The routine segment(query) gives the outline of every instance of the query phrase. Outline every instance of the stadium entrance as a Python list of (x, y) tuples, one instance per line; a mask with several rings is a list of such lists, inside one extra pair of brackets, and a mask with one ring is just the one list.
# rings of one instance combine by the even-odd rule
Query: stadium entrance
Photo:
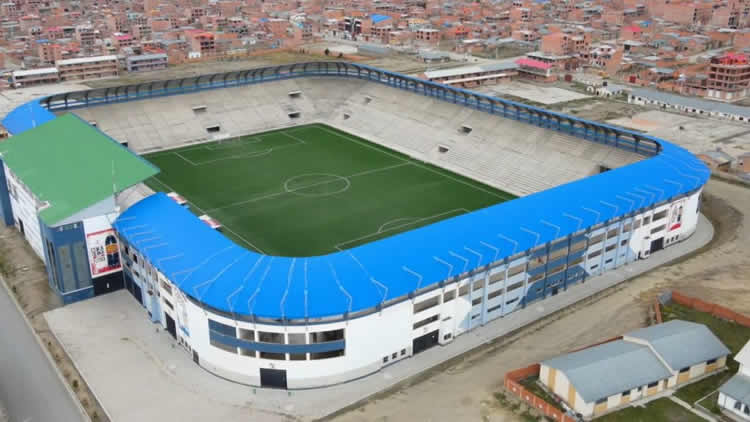
[(287, 389), (287, 381), (286, 370), (270, 369), (264, 368), (260, 368), (260, 373), (261, 387), (275, 388), (282, 389)]
[(438, 344), (439, 330), (434, 331), (414, 339), (413, 342), (412, 353), (416, 354), (428, 349)]

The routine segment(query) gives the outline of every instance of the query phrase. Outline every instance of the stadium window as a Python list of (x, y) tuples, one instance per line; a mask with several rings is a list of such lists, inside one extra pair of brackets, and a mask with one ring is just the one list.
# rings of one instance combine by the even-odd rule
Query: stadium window
[(742, 402), (738, 401), (735, 401), (734, 408), (734, 409), (739, 410), (741, 410), (742, 406)]
[[(340, 357), (345, 355), (345, 349), (341, 349), (332, 351), (315, 353), (310, 353), (310, 360), (319, 360), (333, 358)], [(388, 361), (383, 361), (386, 362)]]
[(666, 225), (662, 225), (660, 226), (655, 228), (651, 230), (651, 234), (653, 234), (663, 230), (666, 228)]
[(443, 295), (443, 301), (444, 303), (452, 301), (455, 298), (456, 294), (455, 290), (450, 290)]
[(343, 119), (345, 120), (347, 120), (352, 116), (348, 113), (343, 113)]
[(301, 91), (292, 91), (288, 93), (288, 96), (291, 98), (297, 98), (301, 97)]
[(709, 365), (716, 363), (717, 359), (713, 359), (706, 361), (706, 364)]
[(679, 373), (683, 374), (681, 373), (687, 373), (689, 371), (690, 367), (683, 367), (685, 368), (681, 368), (679, 372)]
[(164, 298), (165, 299), (163, 299), (165, 303), (167, 306), (168, 307), (172, 310), (174, 310), (174, 307), (171, 302)]
[(192, 111), (196, 114), (201, 114), (206, 113), (207, 109), (208, 108), (204, 105), (202, 105), (198, 106), (192, 107)]
[(208, 322), (209, 326), (209, 330), (213, 332), (218, 334), (235, 338), (236, 336), (236, 331), (235, 327), (225, 324), (209, 319)]
[(656, 382), (650, 383), (647, 385), (647, 388), (652, 388), (657, 386), (659, 382), (657, 380)]
[(613, 250), (617, 247), (617, 244), (612, 244), (614, 245), (607, 246), (605, 250), (605, 254), (607, 252), (609, 252)]
[(223, 343), (213, 338), (210, 338), (210, 344), (215, 347), (217, 348), (233, 354), (237, 354), (237, 348)]
[(606, 402), (607, 400), (607, 398), (604, 398), (596, 400), (595, 404), (598, 405)]
[(631, 229), (631, 223), (628, 223), (623, 226), (623, 228), (622, 233), (626, 233), (630, 231)]
[(514, 303), (519, 300), (519, 298), (515, 298), (513, 299), (512, 299), (506, 302), (506, 305), (510, 305), (510, 304)]
[(459, 290), (459, 296), (463, 296), (468, 294), (469, 292), (469, 285), (467, 284), (465, 285), (460, 287)]
[(490, 285), (491, 285), (501, 281), (505, 281), (505, 276), (504, 271), (500, 271), (500, 272), (494, 274), (490, 276), (489, 286)]
[(260, 352), (260, 358), (264, 359), (275, 360), (286, 360), (286, 357), (284, 353), (283, 353), (282, 353)]
[(344, 340), (344, 329), (336, 329), (327, 331), (311, 333), (310, 342), (311, 344), (328, 342)]
[(494, 299), (494, 298), (503, 294), (504, 290), (505, 289), (500, 289), (496, 291), (489, 294), (488, 296), (488, 300)]
[(617, 232), (618, 232), (617, 228), (613, 228), (615, 229), (611, 229), (608, 233), (607, 231), (607, 239), (609, 239), (617, 236)]
[(600, 235), (595, 236), (592, 238), (590, 238), (590, 244), (592, 244), (592, 245), (600, 242), (603, 240), (604, 236), (603, 234), (598, 234)]
[(625, 239), (621, 241), (620, 245), (623, 246), (627, 245), (629, 240), (630, 239)]
[(582, 241), (571, 245), (571, 254), (582, 250), (586, 247), (586, 242), (584, 241)]
[(568, 263), (568, 268), (578, 265), (582, 263), (583, 259), (584, 258), (580, 257)]
[(416, 314), (420, 312), (434, 307), (438, 305), (439, 303), (440, 296), (435, 296), (433, 297), (414, 304), (413, 309), (413, 313)]
[(255, 341), (255, 331), (253, 330), (249, 330), (241, 328), (239, 328), (239, 338), (245, 340), (247, 340), (253, 342)]
[(507, 287), (507, 291), (510, 292), (522, 287), (524, 283), (522, 281), (513, 284)]
[(438, 152), (441, 153), (445, 153), (449, 152), (449, 148), (445, 146), (439, 145), (438, 146)]
[(613, 260), (613, 258), (609, 258), (611, 259), (607, 259), (605, 262), (605, 264), (608, 264), (612, 262)]
[(468, 134), (472, 132), (473, 128), (470, 126), (466, 125), (462, 125), (460, 129), (461, 133), (466, 134)]
[(305, 353), (290, 353), (289, 356), (289, 360), (294, 361), (302, 361), (307, 360), (307, 354)]
[(476, 282), (475, 282), (473, 287), (473, 291), (476, 291), (482, 289), (484, 286), (484, 280), (480, 280)]
[(667, 214), (667, 209), (666, 209), (654, 214), (653, 219), (654, 223), (655, 222), (664, 218), (666, 218)]
[(307, 342), (307, 335), (304, 333), (288, 333), (287, 336), (287, 344), (306, 344)]
[(651, 217), (649, 216), (645, 217), (644, 217), (643, 221), (643, 225), (647, 225), (650, 224), (651, 220)]
[(267, 343), (284, 344), (284, 333), (265, 332), (259, 331), (258, 334), (258, 341), (261, 342)]
[(633, 228), (634, 230), (640, 228), (641, 226), (641, 220), (639, 219), (637, 219), (633, 225)]
[(630, 390), (626, 390), (621, 393), (622, 396), (625, 397), (630, 395)]
[(214, 125), (216, 126), (212, 126), (206, 127), (206, 131), (209, 133), (215, 133), (220, 132), (221, 129), (219, 125)]
[(540, 272), (540, 273), (532, 277), (527, 281), (530, 283), (532, 283), (540, 280), (545, 277), (543, 276), (545, 275), (544, 272)]
[(296, 119), (300, 117), (301, 117), (301, 113), (299, 111), (296, 111), (288, 113), (288, 117), (291, 119)]
[(393, 360), (397, 359), (398, 355), (397, 351), (396, 353), (395, 351), (393, 354), (392, 352), (391, 359)]
[(590, 268), (591, 272), (592, 271), (598, 268), (599, 265), (597, 264), (593, 265), (591, 265)]
[(452, 333), (448, 333), (443, 336), (444, 341), (446, 341), (450, 339), (451, 339), (452, 335)]
[(382, 363), (387, 363), (389, 359), (389, 357), (388, 356), (384, 356), (382, 361), (384, 362)]
[(488, 309), (487, 312), (488, 314), (501, 309), (503, 305), (501, 304), (496, 306), (495, 306)]
[(249, 357), (253, 357), (253, 358), (257, 357), (257, 352), (254, 350), (244, 348), (240, 347), (239, 350), (241, 356)]
[(474, 306), (478, 305), (482, 303), (482, 297), (478, 297), (478, 298), (473, 299), (472, 304), (472, 306)]
[(588, 255), (588, 259), (591, 259), (596, 257), (600, 255), (601, 255), (601, 249), (596, 251), (595, 251)]
[(406, 354), (406, 349), (402, 349), (401, 352), (401, 356), (405, 356)]
[(520, 264), (516, 266), (509, 269), (508, 272), (507, 277), (509, 278), (518, 274), (524, 271), (525, 271), (525, 264)]
[(415, 330), (429, 324), (438, 320), (439, 316), (438, 315), (434, 315), (430, 317), (422, 320), (414, 324), (413, 325), (413, 329)]

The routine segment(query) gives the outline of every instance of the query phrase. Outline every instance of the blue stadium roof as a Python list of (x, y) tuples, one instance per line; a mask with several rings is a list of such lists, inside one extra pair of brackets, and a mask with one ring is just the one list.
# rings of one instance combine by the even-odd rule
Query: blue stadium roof
[(18, 107), (10, 112), (2, 121), (2, 124), (10, 134), (18, 134), (27, 130), (35, 127), (54, 119), (55, 115), (39, 104), (41, 100), (35, 100)]
[[(683, 148), (646, 135), (640, 136), (660, 143), (660, 154), (626, 166), (530, 195), (329, 255), (302, 258), (266, 256), (244, 249), (208, 226), (162, 193), (144, 199), (128, 209), (113, 223), (122, 238), (133, 245), (157, 268), (179, 286), (182, 291), (210, 307), (230, 313), (276, 319), (298, 319), (334, 316), (366, 310), (462, 273), (570, 234), (587, 227), (692, 191), (708, 181), (710, 172), (702, 162)], [(19, 115), (5, 118), (20, 129), (30, 124), (22, 122), (23, 105)], [(601, 124), (596, 125), (625, 133), (633, 132)]]

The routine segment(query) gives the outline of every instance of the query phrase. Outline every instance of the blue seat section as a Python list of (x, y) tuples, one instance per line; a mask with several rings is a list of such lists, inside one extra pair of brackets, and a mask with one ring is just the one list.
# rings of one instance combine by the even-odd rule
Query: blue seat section
[[(578, 230), (693, 191), (706, 183), (711, 173), (693, 154), (675, 145), (660, 140), (662, 150), (659, 155), (617, 169), (386, 238), (344, 251), (323, 256), (300, 258), (266, 256), (244, 249), (199, 220), (188, 210), (161, 193), (146, 198), (126, 210), (113, 224), (119, 233), (187, 294), (211, 307), (233, 314), (283, 320), (334, 316), (366, 310), (489, 263), (573, 233)], [(467, 248), (482, 255), (467, 252)]]
[(16, 135), (29, 129), (33, 128), (49, 121), (55, 119), (55, 115), (44, 107), (40, 105), (40, 98), (29, 102), (18, 107), (13, 110), (2, 120), (2, 124), (11, 135)]

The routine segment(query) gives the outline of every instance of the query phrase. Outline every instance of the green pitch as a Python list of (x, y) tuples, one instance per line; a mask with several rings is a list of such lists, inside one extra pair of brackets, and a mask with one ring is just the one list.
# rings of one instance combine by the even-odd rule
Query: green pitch
[(289, 256), (315, 256), (349, 248), (512, 199), (512, 195), (437, 167), (422, 162), (325, 125), (313, 124), (149, 154), (144, 157), (161, 169), (161, 173), (147, 182), (152, 189), (166, 192), (175, 191), (185, 197), (196, 214), (208, 214), (222, 223), (223, 233), (241, 245), (266, 254)]

